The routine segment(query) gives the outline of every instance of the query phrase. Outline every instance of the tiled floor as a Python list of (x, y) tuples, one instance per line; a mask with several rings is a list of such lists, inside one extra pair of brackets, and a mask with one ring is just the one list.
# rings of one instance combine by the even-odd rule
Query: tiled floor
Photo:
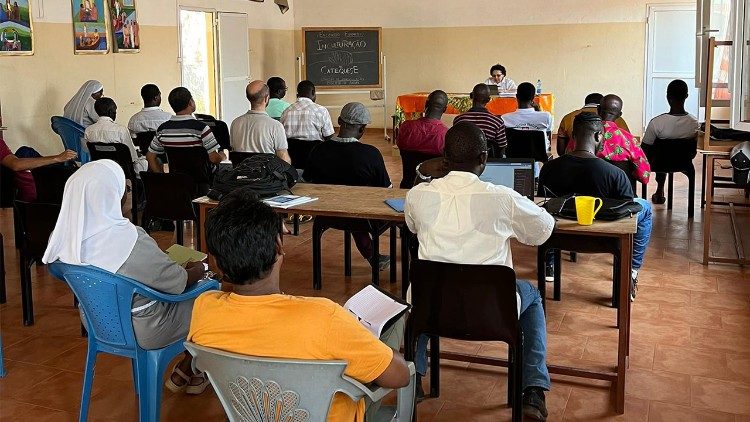
[[(704, 267), (699, 261), (702, 252), (701, 213), (691, 223), (686, 219), (685, 178), (677, 176), (675, 209), (669, 213), (664, 205), (655, 207), (654, 235), (640, 279), (640, 290), (633, 308), (631, 364), (627, 374), (626, 412), (621, 417), (613, 413), (609, 383), (553, 376), (553, 387), (547, 398), (551, 420), (712, 421), (750, 421), (750, 268), (715, 265)], [(44, 267), (33, 268), (36, 325), (24, 328), (21, 323), (19, 281), (10, 210), (0, 210), (0, 228), (5, 236), (8, 302), (0, 307), (7, 376), (0, 381), (0, 421), (69, 421), (77, 418), (86, 345), (79, 332), (77, 312), (72, 308), (72, 296), (64, 284), (50, 277)], [(611, 258), (604, 255), (579, 255), (578, 263), (563, 262), (563, 301), (548, 303), (549, 363), (598, 366), (613, 366), (616, 359), (615, 310), (605, 306), (611, 291)], [(480, 365), (442, 361), (441, 398), (426, 400), (417, 407), (420, 421), (510, 420), (510, 410), (505, 406), (506, 378), (504, 370)], [(343, 245), (341, 232), (329, 231), (324, 238), (324, 290), (312, 291), (310, 225), (304, 225), (300, 237), (285, 236), (287, 254), (282, 274), (282, 287), (286, 293), (326, 296), (341, 303), (369, 281), (369, 270), (364, 260), (355, 253), (352, 278), (343, 277)], [(136, 421), (137, 401), (134, 393), (128, 360), (100, 354), (94, 385), (90, 420)], [(175, 421), (223, 420), (221, 406), (210, 389), (201, 396), (174, 395), (165, 390), (162, 407), (162, 420)], [(514, 244), (513, 251), (516, 270), (520, 277), (531, 278), (535, 275), (535, 249)], [(504, 354), (504, 346), (490, 343), (458, 343), (444, 340), (444, 349), (497, 356)], [(400, 162), (389, 147), (375, 135), (368, 135), (368, 141), (380, 147), (396, 185), (400, 180)], [(718, 217), (714, 245), (722, 253), (732, 252), (727, 216)], [(166, 232), (154, 235), (164, 248), (174, 242)], [(400, 282), (390, 286), (396, 293), (400, 288)]]

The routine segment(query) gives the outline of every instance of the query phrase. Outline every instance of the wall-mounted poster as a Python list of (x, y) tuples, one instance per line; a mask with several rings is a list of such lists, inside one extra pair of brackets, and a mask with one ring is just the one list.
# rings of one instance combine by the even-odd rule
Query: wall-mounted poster
[(109, 50), (109, 43), (107, 25), (107, 12), (104, 0), (72, 0), (73, 23), (74, 33), (74, 49), (76, 54), (106, 54)]
[(138, 52), (140, 48), (140, 30), (137, 18), (135, 0), (107, 0), (109, 9), (113, 40), (113, 52)]
[(33, 54), (33, 45), (31, 15), (29, 0), (1, 0), (0, 19), (0, 55), (29, 55)]

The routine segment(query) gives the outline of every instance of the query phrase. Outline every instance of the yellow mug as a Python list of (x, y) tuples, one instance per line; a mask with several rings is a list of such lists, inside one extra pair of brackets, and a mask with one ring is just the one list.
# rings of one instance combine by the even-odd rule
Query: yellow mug
[[(589, 196), (576, 196), (575, 201), (577, 217), (577, 221), (579, 225), (592, 225), (595, 216), (599, 211), (603, 204), (602, 199)], [(597, 201), (600, 203), (596, 206)]]

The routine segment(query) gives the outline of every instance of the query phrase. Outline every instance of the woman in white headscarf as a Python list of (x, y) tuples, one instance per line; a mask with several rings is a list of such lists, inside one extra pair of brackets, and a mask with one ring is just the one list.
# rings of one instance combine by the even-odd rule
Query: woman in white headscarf
[[(118, 164), (110, 160), (98, 160), (87, 163), (72, 175), (66, 184), (60, 213), (43, 258), (44, 264), (58, 261), (73, 265), (91, 265), (138, 281), (147, 286), (168, 294), (179, 294), (204, 276), (203, 263), (189, 263), (185, 269), (170, 259), (143, 229), (132, 224), (122, 213), (126, 189), (124, 173)], [(151, 300), (137, 294), (133, 299), (132, 310), (133, 327), (138, 344), (145, 349), (158, 349), (185, 338), (189, 330), (193, 301), (166, 303)], [(174, 392), (185, 390), (193, 394), (200, 394), (209, 383), (204, 374), (193, 374), (190, 366), (191, 356), (186, 351), (185, 358), (176, 367), (166, 386)]]
[(63, 116), (80, 124), (85, 128), (98, 121), (99, 117), (94, 108), (95, 101), (103, 96), (103, 86), (101, 82), (94, 80), (89, 80), (81, 86), (79, 90), (65, 106)]

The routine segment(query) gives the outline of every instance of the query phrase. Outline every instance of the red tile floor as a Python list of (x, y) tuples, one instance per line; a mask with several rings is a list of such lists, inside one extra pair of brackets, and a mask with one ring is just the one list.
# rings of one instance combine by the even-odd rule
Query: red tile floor
[[(655, 207), (653, 237), (640, 278), (640, 289), (633, 307), (631, 364), (627, 374), (626, 414), (613, 414), (609, 383), (553, 376), (553, 386), (546, 398), (551, 420), (713, 421), (750, 421), (750, 269), (720, 264), (704, 267), (700, 261), (702, 252), (701, 211), (691, 223), (686, 214), (686, 181), (678, 174), (674, 209), (670, 213), (663, 204)], [(0, 210), (0, 228), (5, 236), (8, 300), (0, 309), (7, 376), (0, 381), (0, 421), (76, 421), (79, 405), (86, 341), (80, 337), (78, 316), (72, 305), (72, 295), (63, 283), (50, 277), (44, 267), (32, 268), (36, 324), (31, 327), (22, 327), (17, 262), (10, 210)], [(613, 366), (616, 360), (615, 310), (606, 306), (611, 290), (611, 258), (604, 255), (579, 255), (578, 263), (563, 262), (563, 301), (548, 303), (549, 363), (600, 366)], [(422, 402), (417, 409), (421, 421), (455, 421), (510, 420), (510, 410), (505, 406), (506, 370), (480, 365), (443, 361), (441, 367), (441, 397)], [(312, 290), (310, 224), (302, 226), (300, 237), (285, 236), (287, 254), (282, 273), (282, 288), (287, 293), (328, 297), (341, 303), (369, 282), (371, 272), (363, 259), (354, 253), (352, 278), (343, 277), (343, 244), (341, 232), (329, 231), (324, 237), (324, 290)], [(100, 354), (93, 390), (90, 419), (96, 421), (136, 421), (137, 409), (129, 360)], [(211, 389), (199, 397), (163, 392), (162, 419), (168, 421), (222, 420), (223, 411)], [(536, 261), (534, 248), (513, 244), (514, 264), (519, 277), (534, 278)], [(444, 349), (503, 357), (504, 346), (491, 343), (461, 343), (444, 340)], [(381, 148), (395, 185), (400, 181), (400, 161), (391, 148), (375, 134), (368, 134), (367, 141)], [(716, 250), (729, 254), (732, 250), (727, 216), (718, 217), (713, 241)], [(165, 249), (174, 241), (173, 236), (163, 231), (154, 235)], [(400, 291), (400, 282), (390, 286), (394, 292)], [(385, 252), (388, 242), (384, 236), (381, 247)]]

